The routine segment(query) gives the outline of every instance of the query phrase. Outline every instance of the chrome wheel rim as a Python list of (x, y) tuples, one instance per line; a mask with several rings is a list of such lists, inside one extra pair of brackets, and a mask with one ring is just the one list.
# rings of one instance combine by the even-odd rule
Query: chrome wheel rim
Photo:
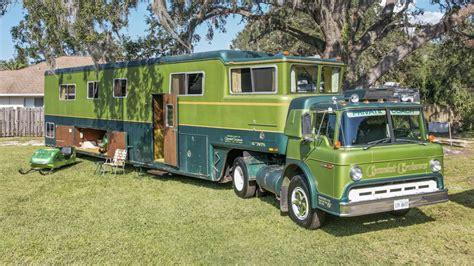
[(303, 220), (307, 218), (309, 213), (309, 207), (308, 198), (305, 192), (302, 188), (298, 187), (297, 187), (292, 191), (291, 198), (291, 205), (293, 212), (295, 215), (299, 220)]
[(244, 186), (244, 176), (242, 168), (240, 166), (236, 166), (233, 173), (233, 179), (235, 188), (239, 191), (242, 191)]

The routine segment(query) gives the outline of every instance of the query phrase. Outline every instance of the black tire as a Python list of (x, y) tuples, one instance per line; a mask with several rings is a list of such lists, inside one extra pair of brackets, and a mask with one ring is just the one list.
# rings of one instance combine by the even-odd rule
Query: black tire
[(242, 157), (238, 157), (233, 161), (232, 174), (232, 181), (234, 192), (241, 198), (250, 198), (254, 196), (256, 191), (256, 185), (254, 182), (250, 182), (246, 165)]
[(390, 212), (391, 215), (398, 217), (402, 217), (406, 215), (410, 212), (411, 209), (409, 207), (408, 209), (396, 210)]
[[(288, 209), (290, 218), (296, 223), (301, 226), (307, 229), (313, 230), (321, 227), (324, 222), (326, 215), (326, 213), (318, 209), (313, 209), (311, 206), (311, 195), (305, 180), (302, 176), (298, 175), (291, 179), (288, 190), (288, 194), (287, 198), (288, 202)], [(293, 199), (293, 193), (295, 193), (296, 199)], [(298, 203), (293, 204), (293, 200)]]

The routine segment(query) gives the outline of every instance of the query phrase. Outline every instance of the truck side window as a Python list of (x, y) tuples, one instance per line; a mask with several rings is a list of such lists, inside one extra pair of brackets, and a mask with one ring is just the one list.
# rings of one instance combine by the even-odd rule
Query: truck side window
[(315, 117), (315, 125), (314, 123), (315, 130), (315, 134), (317, 134), (319, 129), (320, 135), (325, 136), (328, 138), (330, 144), (332, 144), (334, 138), (336, 122), (336, 115), (332, 113), (331, 114), (325, 113), (317, 113)]

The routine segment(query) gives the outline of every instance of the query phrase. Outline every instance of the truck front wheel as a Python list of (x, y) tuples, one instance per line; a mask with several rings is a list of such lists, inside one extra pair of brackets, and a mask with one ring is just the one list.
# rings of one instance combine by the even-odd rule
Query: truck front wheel
[(288, 193), (288, 203), (289, 215), (292, 220), (299, 225), (307, 229), (313, 230), (319, 228), (324, 221), (325, 217), (325, 212), (315, 209), (311, 208), (311, 200), (310, 193), (308, 187), (304, 178), (298, 175), (291, 179), (289, 186)]
[(249, 178), (247, 168), (245, 162), (242, 157), (237, 157), (234, 161), (232, 169), (232, 179), (234, 191), (239, 197), (244, 198), (249, 198), (254, 196), (256, 191), (256, 186), (254, 182), (249, 181)]

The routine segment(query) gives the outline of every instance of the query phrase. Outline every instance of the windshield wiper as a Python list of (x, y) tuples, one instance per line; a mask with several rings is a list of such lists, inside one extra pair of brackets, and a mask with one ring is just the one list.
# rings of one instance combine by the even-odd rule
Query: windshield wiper
[(386, 143), (390, 141), (390, 138), (386, 137), (388, 138), (385, 138), (373, 141), (366, 143), (369, 144), (362, 149), (365, 150), (366, 150), (370, 148), (379, 144)]
[(394, 142), (406, 142), (413, 143), (421, 145), (428, 145), (425, 142), (416, 140), (408, 139), (403, 139), (399, 138), (394, 140), (396, 141)]

